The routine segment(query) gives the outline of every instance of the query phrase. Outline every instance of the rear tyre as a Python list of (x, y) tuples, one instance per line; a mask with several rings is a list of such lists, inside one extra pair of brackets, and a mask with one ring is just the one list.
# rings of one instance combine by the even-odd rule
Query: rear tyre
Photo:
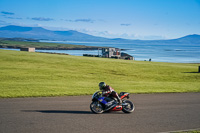
[(90, 108), (93, 113), (100, 114), (104, 112), (104, 111), (102, 106), (99, 102), (95, 101), (90, 104)]
[(133, 112), (135, 108), (134, 104), (130, 101), (129, 100), (125, 100), (124, 102), (123, 100), (122, 107), (122, 111), (125, 113), (132, 113)]

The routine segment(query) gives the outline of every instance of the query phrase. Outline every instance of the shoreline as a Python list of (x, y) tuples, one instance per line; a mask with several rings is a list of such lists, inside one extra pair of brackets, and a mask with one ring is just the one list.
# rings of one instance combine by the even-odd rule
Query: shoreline
[[(152, 62), (168, 63), (172, 63), (187, 64), (200, 64), (200, 62), (193, 62), (195, 63), (187, 62), (171, 62), (157, 61), (150, 61)], [(74, 55), (67, 53), (63, 53), (49, 52), (42, 52), (36, 51), (36, 53), (42, 53), (51, 54), (66, 55), (79, 56), (81, 55)], [(13, 50), (10, 48), (1, 48), (0, 46), (0, 51), (1, 49), (4, 50)], [(65, 49), (68, 50), (86, 50), (84, 49)], [(134, 60), (137, 61), (143, 61), (145, 60)], [(12, 49), (16, 49), (16, 50), (20, 48), (14, 48)], [(54, 50), (58, 50), (59, 49), (54, 49)], [(47, 50), (47, 49), (43, 49), (43, 50)], [(149, 61), (145, 61), (147, 62), (149, 62)], [(51, 50), (53, 49), (49, 49), (50, 50)], [(39, 50), (38, 48), (37, 50)], [(63, 48), (62, 50), (64, 50)], [(89, 50), (91, 50), (90, 48)], [(96, 50), (95, 48), (94, 50)], [(82, 54), (81, 56), (83, 56)]]
[[(104, 48), (102, 47), (87, 47), (87, 46), (83, 48), (79, 47), (69, 48), (55, 47), (56, 48), (50, 47), (41, 47), (39, 48), (35, 47), (35, 49), (40, 50), (97, 50), (101, 48)], [(25, 47), (13, 46), (8, 46), (0, 45), (0, 48), (17, 49), (23, 48)]]

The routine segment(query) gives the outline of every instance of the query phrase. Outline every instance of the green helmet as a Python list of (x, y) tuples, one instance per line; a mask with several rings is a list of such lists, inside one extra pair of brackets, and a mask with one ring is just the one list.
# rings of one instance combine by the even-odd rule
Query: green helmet
[(103, 89), (106, 85), (106, 83), (104, 82), (100, 82), (99, 85), (99, 89), (102, 90), (103, 90)]

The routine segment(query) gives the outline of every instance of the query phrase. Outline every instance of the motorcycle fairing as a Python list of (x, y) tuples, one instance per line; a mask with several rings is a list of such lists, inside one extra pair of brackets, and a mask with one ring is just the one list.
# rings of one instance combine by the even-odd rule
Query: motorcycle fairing
[(116, 111), (121, 111), (122, 110), (122, 106), (120, 105), (116, 106), (111, 110)]
[(122, 99), (125, 98), (126, 96), (128, 100), (129, 98), (129, 93), (125, 92), (121, 92), (119, 96), (121, 100)]
[(97, 100), (99, 101), (104, 104), (104, 105), (108, 103), (105, 99), (105, 97), (101, 97)]

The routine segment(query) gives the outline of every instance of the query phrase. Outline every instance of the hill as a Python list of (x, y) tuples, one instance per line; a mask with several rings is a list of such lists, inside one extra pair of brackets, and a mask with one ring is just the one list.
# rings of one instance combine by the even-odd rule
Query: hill
[(76, 31), (72, 30), (66, 31), (53, 31), (45, 29), (41, 27), (24, 27), (20, 26), (10, 25), (11, 26), (0, 27), (0, 38), (25, 38), (38, 39), (43, 40), (41, 39), (48, 40), (52, 40), (67, 41), (71, 41), (90, 42), (105, 42), (122, 43), (141, 44), (173, 44), (196, 44), (200, 45), (200, 35), (195, 34), (193, 35), (189, 35), (179, 38), (175, 39), (163, 40), (135, 40), (125, 39), (119, 38), (111, 39), (100, 37), (98, 37), (90, 35)]
[(0, 50), (0, 63), (1, 61), (0, 70), (0, 97), (27, 97), (50, 96), (79, 95), (92, 95), (98, 88), (98, 82), (104, 81), (113, 87), (118, 92), (123, 91), (133, 93), (153, 93), (176, 92), (200, 92), (200, 76), (197, 72), (199, 64), (186, 64), (166, 63), (135, 61), (121, 60), (101, 58), (95, 58), (64, 55), (56, 55), (41, 53), (33, 53), (17, 51)]
[(176, 39), (172, 40), (178, 43), (179, 41), (179, 43), (192, 44), (199, 44), (200, 46), (200, 35), (194, 34), (193, 35), (189, 35)]
[(50, 40), (71, 41), (108, 41), (108, 39), (100, 37), (96, 37), (91, 35), (86, 34), (71, 30), (67, 31), (53, 31), (45, 29), (41, 27), (24, 27), (12, 25), (4, 27), (2, 27), (0, 29), (0, 37), (5, 38), (24, 38), (41, 39)]

